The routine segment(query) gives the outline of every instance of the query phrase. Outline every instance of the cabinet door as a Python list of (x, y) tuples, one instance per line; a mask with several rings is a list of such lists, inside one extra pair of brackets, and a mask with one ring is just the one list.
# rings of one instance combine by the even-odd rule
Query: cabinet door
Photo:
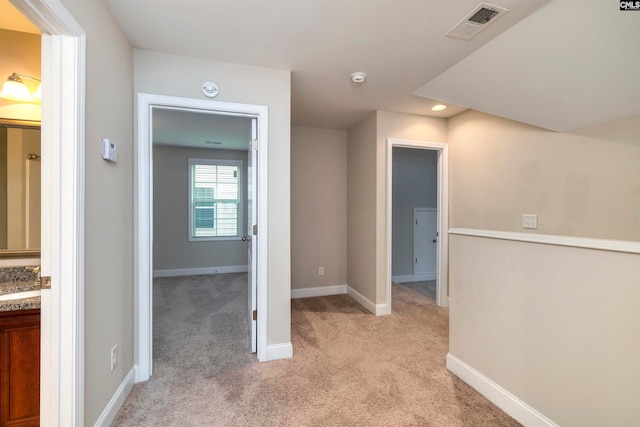
[(39, 315), (36, 320), (31, 316), (26, 316), (19, 322), (10, 321), (10, 325), (5, 324), (1, 327), (2, 337), (0, 346), (2, 355), (1, 385), (2, 415), (0, 421), (0, 426), (18, 426), (22, 427), (39, 425), (40, 365), (40, 334)]

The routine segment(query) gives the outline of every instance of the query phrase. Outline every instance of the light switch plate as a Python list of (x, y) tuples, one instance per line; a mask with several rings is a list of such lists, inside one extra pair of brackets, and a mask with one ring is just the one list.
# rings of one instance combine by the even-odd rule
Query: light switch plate
[(528, 229), (536, 229), (538, 228), (537, 221), (537, 215), (535, 214), (523, 214), (523, 228)]

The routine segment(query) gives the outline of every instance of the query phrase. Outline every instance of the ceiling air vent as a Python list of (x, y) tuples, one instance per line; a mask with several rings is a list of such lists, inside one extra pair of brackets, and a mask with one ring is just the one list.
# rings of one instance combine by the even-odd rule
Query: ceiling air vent
[(481, 3), (463, 19), (459, 22), (450, 30), (446, 34), (447, 36), (467, 40), (471, 39), (490, 24), (496, 21), (501, 16), (509, 10), (507, 9), (486, 3)]

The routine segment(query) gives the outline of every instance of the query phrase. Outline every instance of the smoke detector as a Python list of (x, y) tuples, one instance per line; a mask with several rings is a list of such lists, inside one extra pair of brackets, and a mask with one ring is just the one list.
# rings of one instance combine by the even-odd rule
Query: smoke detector
[(469, 40), (475, 36), (489, 25), (494, 22), (508, 11), (508, 9), (487, 3), (481, 3), (451, 29), (446, 34), (446, 36), (457, 38), (465, 40)]
[(355, 72), (351, 74), (351, 80), (355, 83), (362, 83), (364, 82), (366, 78), (366, 74), (363, 72)]

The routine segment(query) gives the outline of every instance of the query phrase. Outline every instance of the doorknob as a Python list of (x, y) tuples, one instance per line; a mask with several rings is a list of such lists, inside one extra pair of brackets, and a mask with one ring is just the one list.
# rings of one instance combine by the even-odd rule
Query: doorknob
[(433, 243), (436, 243), (437, 241), (437, 239), (433, 239)]
[(250, 241), (251, 239), (251, 237), (249, 236), (243, 236), (242, 239), (242, 241)]

